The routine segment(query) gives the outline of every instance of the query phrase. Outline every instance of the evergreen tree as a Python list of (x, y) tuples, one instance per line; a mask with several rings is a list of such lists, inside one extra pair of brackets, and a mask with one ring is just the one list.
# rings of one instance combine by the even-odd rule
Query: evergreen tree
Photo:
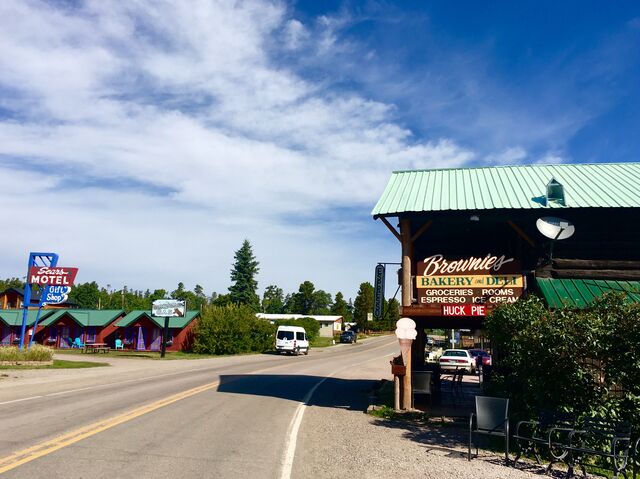
[(21, 289), (25, 287), (25, 283), (17, 277), (12, 277), (14, 278), (8, 278), (4, 280), (0, 280), (0, 292), (4, 291), (11, 288)]
[(315, 290), (314, 284), (310, 281), (305, 281), (300, 284), (298, 292), (293, 294), (287, 304), (287, 312), (306, 315), (321, 315), (329, 313), (331, 305), (331, 295), (322, 290)]
[(167, 295), (167, 291), (163, 289), (156, 289), (149, 297), (150, 301), (152, 302), (156, 300), (164, 299)]
[(79, 308), (86, 309), (94, 309), (98, 307), (100, 293), (98, 285), (95, 281), (90, 283), (84, 283), (73, 286), (69, 294), (69, 301), (77, 304)]
[(390, 298), (384, 305), (384, 326), (386, 330), (394, 330), (396, 322), (400, 319), (400, 304), (398, 300), (394, 298)]
[(344, 300), (344, 296), (341, 292), (337, 292), (333, 304), (331, 307), (331, 313), (334, 315), (338, 315), (343, 317), (344, 322), (351, 322), (352, 318), (352, 314), (349, 308), (348, 303)]
[(231, 271), (231, 280), (233, 284), (229, 288), (230, 296), (233, 303), (248, 305), (256, 312), (259, 310), (260, 300), (256, 292), (258, 284), (255, 277), (259, 271), (259, 263), (254, 256), (251, 245), (248, 240), (245, 239), (240, 249), (234, 254), (235, 262)]
[(215, 299), (212, 299), (211, 304), (212, 306), (216, 306), (221, 307), (226, 306), (233, 305), (233, 302), (230, 294), (224, 294), (220, 295), (216, 293), (215, 294)]
[(374, 288), (368, 281), (361, 284), (354, 303), (354, 321), (357, 323), (360, 330), (366, 328), (368, 313), (373, 313), (374, 299)]
[(269, 285), (265, 290), (263, 295), (262, 304), (262, 312), (270, 314), (278, 314), (283, 312), (284, 306), (284, 297), (283, 290), (275, 285)]
[(204, 288), (201, 285), (197, 284), (194, 289), (194, 293), (197, 297), (201, 298), (205, 298), (206, 296), (204, 292)]
[(309, 281), (305, 281), (299, 285), (298, 293), (294, 294), (294, 301), (296, 312), (304, 315), (308, 314), (312, 314), (314, 306), (314, 299), (315, 287), (313, 283)]
[(326, 315), (330, 313), (331, 308), (332, 304), (331, 294), (326, 292), (322, 290), (317, 290), (314, 294), (314, 298), (312, 310), (312, 314), (322, 315)]

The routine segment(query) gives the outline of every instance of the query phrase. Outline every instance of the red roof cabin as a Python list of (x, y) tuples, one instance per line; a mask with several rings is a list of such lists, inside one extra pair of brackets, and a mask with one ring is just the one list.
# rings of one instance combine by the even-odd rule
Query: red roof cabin
[(121, 310), (90, 310), (72, 309), (51, 311), (49, 315), (43, 320), (39, 320), (35, 339), (38, 343), (57, 348), (64, 349), (71, 348), (76, 338), (80, 338), (81, 343), (106, 343), (114, 348), (115, 333), (117, 329), (116, 322), (125, 316), (125, 312)]
[[(2, 309), (0, 312), (0, 346), (9, 346), (13, 345), (18, 346), (20, 342), (21, 329), (23, 317), (23, 309)], [(29, 310), (27, 315), (26, 332), (27, 338), (32, 332), (32, 328), (36, 318), (37, 310)], [(43, 311), (40, 313), (39, 322), (43, 320), (55, 312), (53, 310)]]
[[(148, 311), (133, 311), (117, 322), (118, 331), (116, 337), (123, 340), (125, 349), (143, 351), (161, 351), (162, 333), (165, 318), (153, 316)], [(199, 311), (187, 311), (184, 317), (170, 317), (166, 351), (186, 351), (191, 349), (193, 342), (193, 330), (200, 315)]]

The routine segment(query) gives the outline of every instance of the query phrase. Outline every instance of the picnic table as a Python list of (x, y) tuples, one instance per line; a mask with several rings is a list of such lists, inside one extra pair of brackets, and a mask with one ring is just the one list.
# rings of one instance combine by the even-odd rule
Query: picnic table
[(96, 343), (86, 343), (84, 347), (84, 351), (85, 353), (89, 352), (96, 353), (100, 352), (107, 353), (110, 351), (110, 347), (105, 343), (100, 343), (94, 342)]

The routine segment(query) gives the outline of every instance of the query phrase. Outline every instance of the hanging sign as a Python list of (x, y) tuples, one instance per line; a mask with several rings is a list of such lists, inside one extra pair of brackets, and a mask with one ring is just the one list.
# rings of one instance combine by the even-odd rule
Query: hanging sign
[(426, 316), (484, 316), (499, 304), (515, 302), (523, 293), (526, 286), (520, 263), (516, 259), (502, 255), (491, 255), (453, 259), (437, 254), (426, 258), (417, 264), (416, 286), (418, 293), (418, 306)]
[(374, 294), (374, 306), (373, 315), (378, 319), (382, 318), (383, 314), (383, 304), (385, 300), (385, 265), (381, 264), (378, 264), (375, 269)]
[(185, 301), (175, 300), (170, 299), (168, 300), (159, 300), (153, 301), (152, 306), (152, 315), (158, 317), (185, 317)]

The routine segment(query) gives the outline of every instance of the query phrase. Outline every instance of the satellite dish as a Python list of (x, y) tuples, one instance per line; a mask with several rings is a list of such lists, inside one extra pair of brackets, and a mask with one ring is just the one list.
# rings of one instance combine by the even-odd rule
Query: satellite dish
[(570, 238), (575, 232), (575, 226), (570, 221), (555, 217), (542, 217), (537, 220), (536, 223), (537, 228), (541, 234), (550, 239), (555, 240), (562, 240)]

